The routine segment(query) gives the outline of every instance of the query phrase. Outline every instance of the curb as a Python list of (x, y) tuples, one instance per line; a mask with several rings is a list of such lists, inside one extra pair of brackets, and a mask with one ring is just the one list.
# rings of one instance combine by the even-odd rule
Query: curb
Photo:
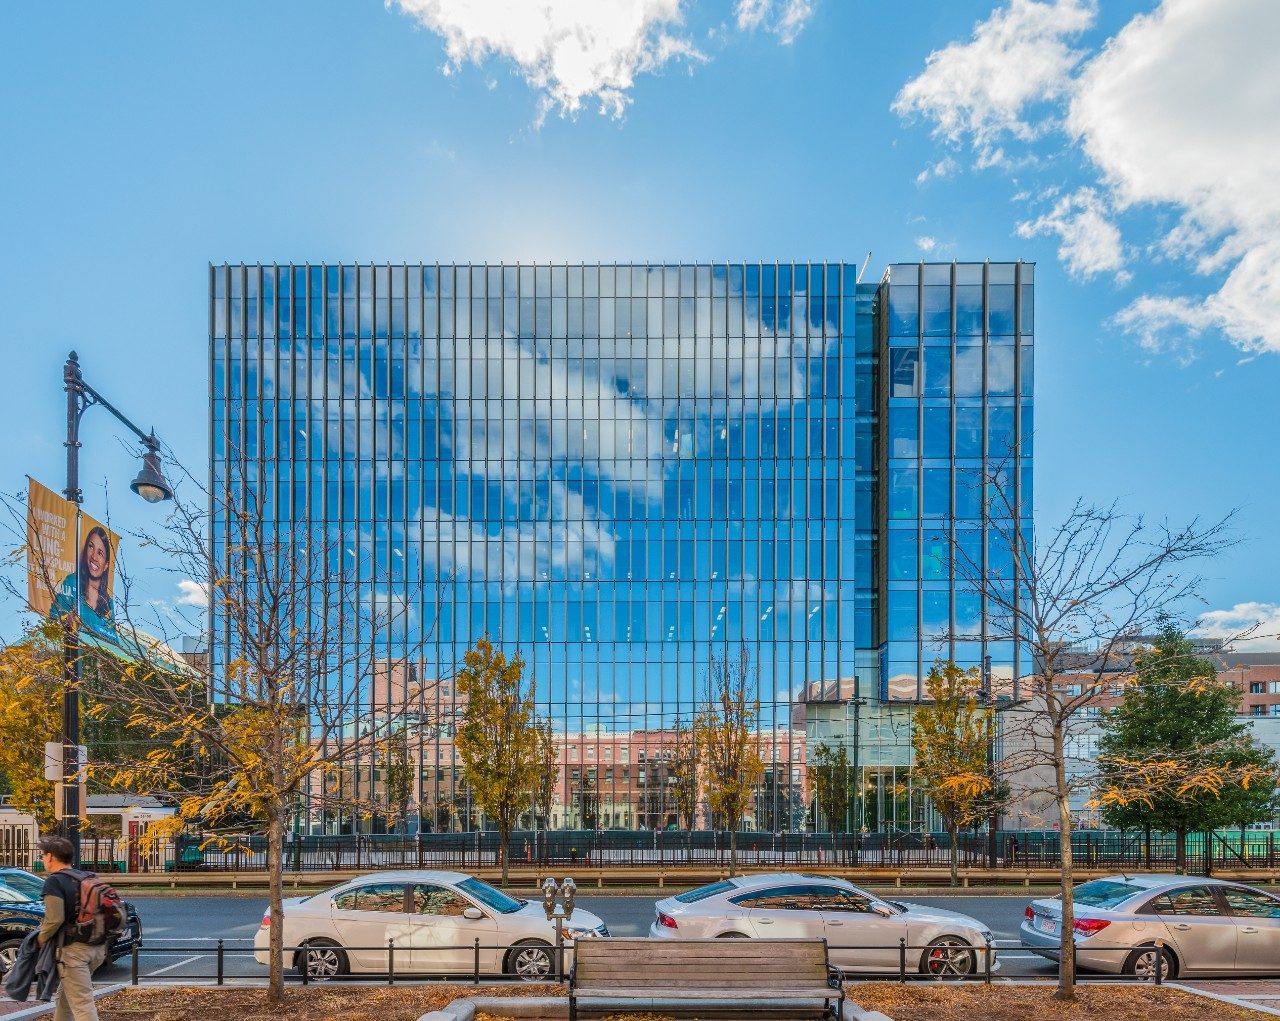
[[(36, 1018), (53, 1012), (55, 1008), (55, 1001), (49, 1001), (4, 1014), (0, 1014), (0, 1018), (4, 1021), (24, 1021), (29, 1018)], [(92, 993), (95, 1001), (120, 991), (127, 987), (123, 984), (117, 983), (111, 985), (95, 988)]]
[(1175, 982), (1164, 982), (1163, 987), (1176, 989), (1185, 993), (1269, 1015), (1280, 1017), (1280, 1009), (1251, 1002), (1245, 999), (1224, 994), (1215, 993), (1182, 984)]

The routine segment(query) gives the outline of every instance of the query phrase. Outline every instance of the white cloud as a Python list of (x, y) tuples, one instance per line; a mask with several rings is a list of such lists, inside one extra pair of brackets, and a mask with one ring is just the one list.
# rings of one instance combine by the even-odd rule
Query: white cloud
[(1118, 283), (1126, 283), (1131, 275), (1124, 270), (1125, 254), (1120, 231), (1111, 218), (1104, 201), (1096, 189), (1086, 187), (1058, 199), (1051, 211), (1034, 220), (1018, 223), (1017, 232), (1020, 237), (1030, 238), (1045, 234), (1057, 235), (1061, 241), (1057, 254), (1072, 274), (1087, 279), (1099, 273), (1115, 272)]
[(1154, 13), (1134, 18), (1081, 73), (1070, 106), (1068, 126), (1100, 172), (1119, 209), (1139, 205), (1172, 206), (1180, 215), (1178, 226), (1161, 240), (1164, 253), (1187, 259), (1200, 274), (1228, 272), (1220, 287), (1203, 298), (1142, 296), (1123, 312), (1117, 321), (1150, 347), (1167, 346), (1171, 330), (1195, 335), (1207, 328), (1219, 329), (1242, 350), (1280, 352), (1280, 131), (1280, 74), (1274, 69), (1274, 40), (1280, 36), (1280, 6), (1270, 0), (1243, 0), (1227, 5), (1204, 0), (1167, 0)]
[(1202, 616), (1191, 633), (1203, 637), (1229, 639), (1244, 634), (1248, 636), (1236, 644), (1236, 650), (1243, 652), (1280, 651), (1280, 604), (1260, 602), (1236, 603), (1231, 609), (1210, 611)]
[(936, 162), (929, 164), (916, 176), (916, 184), (922, 184), (933, 178), (943, 178), (951, 175), (959, 170), (959, 164), (952, 157), (948, 156)]
[(675, 61), (700, 62), (707, 58), (680, 31), (683, 19), (682, 0), (422, 0), (385, 0), (388, 7), (396, 6), (444, 39), (447, 58), (444, 73), (454, 73), (467, 63), (481, 65), (492, 56), (509, 60), (532, 87), (541, 92), (540, 117), (555, 107), (564, 115), (578, 114), (584, 103), (595, 102), (602, 112), (620, 118), (630, 100), (628, 94), (638, 75), (656, 72)]
[(937, 247), (938, 243), (936, 239), (930, 236), (916, 237), (915, 242), (918, 248), (923, 252), (927, 254), (933, 252)]
[(1221, 278), (1199, 293), (1143, 293), (1113, 320), (1148, 351), (1190, 351), (1190, 340), (1215, 329), (1246, 353), (1280, 352), (1280, 167), (1280, 74), (1274, 70), (1274, 40), (1280, 36), (1280, 5), (1271, 0), (1165, 0), (1152, 13), (1136, 16), (1089, 58), (1073, 46), (1075, 38), (1094, 24), (1093, 0), (1013, 0), (976, 27), (970, 41), (954, 43), (929, 55), (923, 72), (903, 87), (892, 107), (901, 115), (920, 114), (933, 123), (933, 133), (953, 147), (968, 142), (980, 167), (1029, 166), (1031, 141), (1058, 129), (1081, 150), (1096, 181), (1059, 200), (1050, 213), (1018, 225), (1022, 237), (1050, 234), (1060, 238), (1059, 258), (1079, 277), (1112, 271), (1122, 284), (1135, 253), (1123, 243), (1119, 226), (1125, 214), (1141, 206), (1175, 213), (1176, 225), (1139, 247), (1162, 259), (1183, 262), (1196, 274)]
[(188, 579), (182, 579), (177, 582), (180, 594), (174, 603), (180, 606), (190, 606), (202, 609), (209, 608), (209, 590), (207, 584)]
[(792, 43), (802, 30), (813, 12), (813, 0), (737, 0), (735, 12), (738, 29), (749, 30), (764, 27), (778, 36), (781, 43), (785, 45)]
[(1013, 0), (1008, 7), (997, 10), (987, 20), (977, 25), (970, 41), (952, 44), (927, 56), (925, 71), (903, 87), (893, 102), (893, 110), (903, 116), (918, 114), (934, 122), (934, 134), (956, 144), (967, 136), (974, 140), (981, 165), (993, 165), (1005, 159), (995, 142), (1004, 132), (1029, 141), (1042, 129), (1023, 117), (1028, 105), (1062, 98), (1083, 53), (1070, 47), (1069, 41), (1092, 25), (1096, 11), (1092, 0)]

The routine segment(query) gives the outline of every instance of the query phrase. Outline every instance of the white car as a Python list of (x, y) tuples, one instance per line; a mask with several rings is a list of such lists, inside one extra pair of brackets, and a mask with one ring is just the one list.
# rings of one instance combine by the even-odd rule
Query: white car
[[(774, 872), (725, 880), (656, 902), (650, 938), (826, 938), (831, 964), (845, 971), (859, 973), (898, 973), (900, 966), (900, 940), (908, 945), (907, 969), (940, 976), (969, 975), (981, 970), (992, 935), (982, 922), (964, 914), (910, 903), (884, 900), (836, 877)], [(992, 971), (1000, 966), (992, 952)]]
[[(514, 898), (470, 875), (454, 872), (411, 870), (368, 874), (309, 897), (286, 898), (283, 902), (283, 937), (288, 961), (317, 980), (355, 973), (387, 974), (393, 953), (395, 974), (472, 974), (475, 968), (475, 941), (479, 940), (479, 968), (482, 975), (509, 974), (531, 981), (543, 979), (554, 973), (555, 931), (541, 904)], [(604, 922), (592, 913), (577, 909), (569, 921), (560, 923), (567, 947), (576, 939), (608, 936)], [(255, 937), (255, 960), (267, 965), (270, 929), (276, 922), (267, 912)], [(566, 954), (565, 969), (571, 965), (571, 954)]]

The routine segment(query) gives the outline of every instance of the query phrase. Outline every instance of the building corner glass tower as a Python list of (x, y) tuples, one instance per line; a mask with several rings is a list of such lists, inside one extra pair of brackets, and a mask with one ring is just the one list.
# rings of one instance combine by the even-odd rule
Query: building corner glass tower
[[(710, 658), (748, 649), (761, 705), (758, 746), (767, 768), (747, 824), (778, 832), (816, 824), (807, 769), (816, 742), (854, 744), (864, 781), (860, 823), (874, 829), (924, 822), (927, 805), (902, 791), (909, 768), (909, 708), (934, 657), (990, 667), (993, 680), (1018, 676), (1017, 644), (991, 641), (982, 598), (957, 579), (952, 544), (974, 551), (998, 578), (1011, 569), (983, 503), (983, 472), (1007, 467), (1017, 515), (1031, 518), (1031, 265), (1016, 263), (891, 265), (880, 283), (859, 283), (854, 266), (836, 262), (675, 265), (243, 265), (210, 267), (213, 491), (242, 478), (277, 534), (320, 533), (365, 564), (360, 597), (408, 604), (417, 631), (367, 644), (373, 682), (356, 694), (363, 713), (445, 718), (462, 710), (448, 678), (479, 635), (523, 656), (537, 680), (539, 712), (554, 722), (562, 771), (549, 823), (574, 828), (663, 828), (677, 822), (668, 769), (673, 743), (691, 720)], [(485, 824), (466, 796), (447, 727), (408, 729), (415, 772), (413, 825), (422, 830), (471, 829)], [(356, 764), (346, 790), (375, 805), (383, 795), (379, 762)], [(367, 825), (362, 814), (315, 810), (301, 816), (309, 829), (339, 831)], [(214, 612), (213, 654), (228, 663), (233, 638)]]

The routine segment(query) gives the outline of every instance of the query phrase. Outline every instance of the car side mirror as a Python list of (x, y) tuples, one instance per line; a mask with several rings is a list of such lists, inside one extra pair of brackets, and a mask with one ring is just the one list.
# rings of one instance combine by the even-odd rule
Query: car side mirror
[(871, 906), (871, 911), (883, 917), (892, 917), (893, 911), (888, 905), (880, 903), (874, 903)]
[(483, 912), (479, 909), (473, 906), (469, 906), (463, 910), (463, 917), (470, 920), (480, 920), (484, 918)]

